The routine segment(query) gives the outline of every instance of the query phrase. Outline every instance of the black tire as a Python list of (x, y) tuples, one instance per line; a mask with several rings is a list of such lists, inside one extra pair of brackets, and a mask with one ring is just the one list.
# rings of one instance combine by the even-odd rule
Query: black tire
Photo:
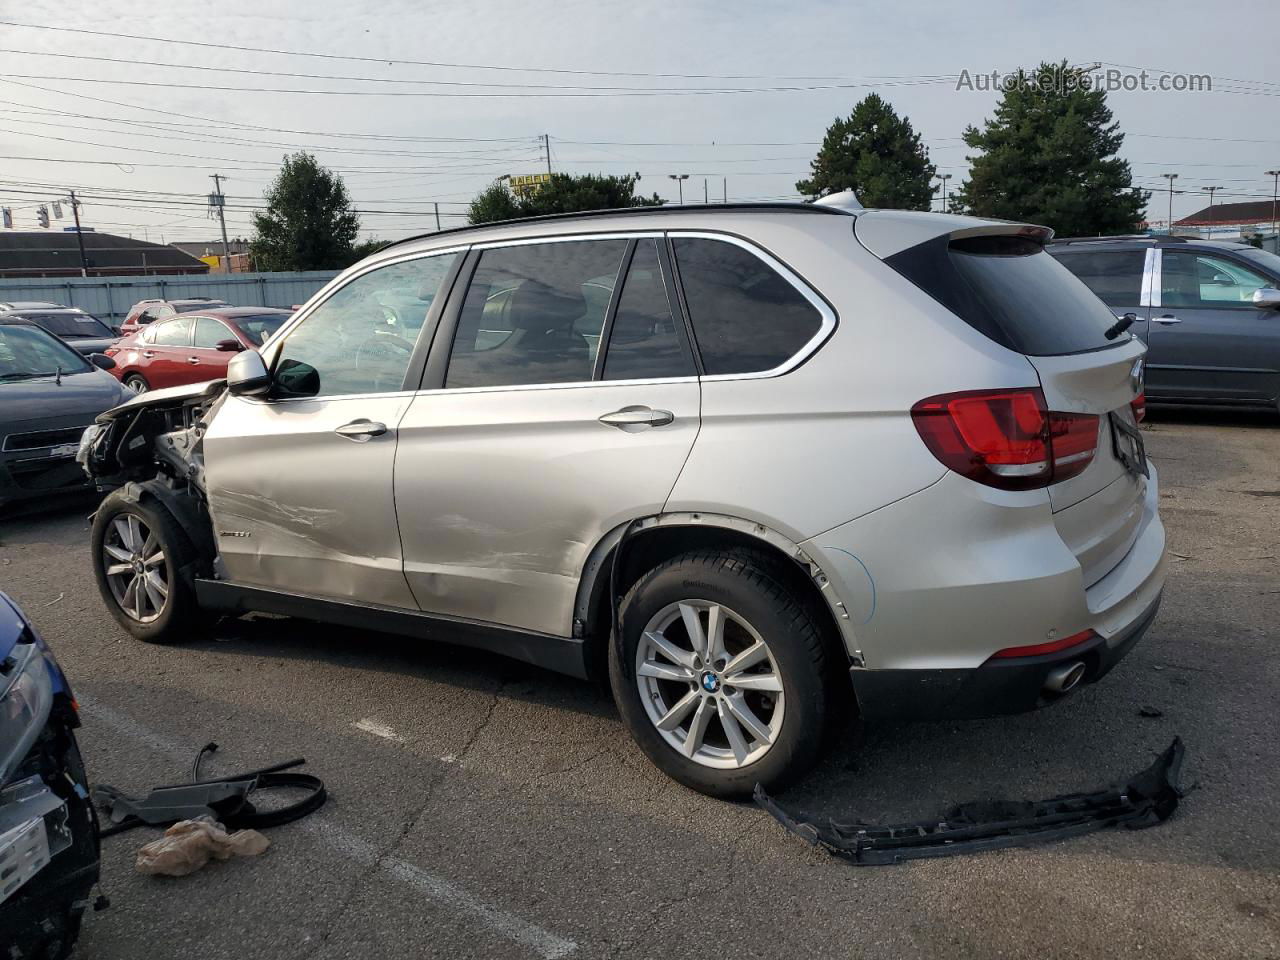
[[(610, 643), (609, 670), (615, 702), (634, 739), (656, 766), (673, 779), (701, 793), (724, 799), (749, 796), (757, 783), (776, 790), (806, 773), (821, 755), (836, 709), (832, 701), (836, 685), (830, 681), (831, 661), (819, 621), (810, 604), (795, 591), (768, 556), (748, 549), (692, 551), (671, 559), (647, 573), (629, 591), (621, 604), (622, 644)], [(780, 677), (785, 705), (780, 728), (765, 754), (735, 769), (712, 768), (685, 756), (660, 733), (647, 712), (635, 674), (638, 646), (647, 624), (671, 604), (695, 599), (725, 606), (747, 622), (766, 643)]]
[(124, 385), (129, 387), (139, 393), (147, 392), (150, 388), (148, 383), (142, 375), (135, 373), (127, 374), (123, 379)]
[[(91, 531), (91, 560), (98, 589), (104, 603), (115, 620), (135, 638), (150, 643), (173, 643), (189, 638), (199, 622), (199, 611), (190, 572), (195, 566), (197, 552), (181, 527), (169, 512), (154, 500), (143, 499), (138, 503), (126, 497), (123, 490), (116, 490), (104, 499), (95, 515)], [(114, 520), (131, 514), (141, 520), (158, 541), (166, 559), (168, 594), (158, 616), (149, 622), (142, 622), (125, 611), (108, 581), (103, 547)]]

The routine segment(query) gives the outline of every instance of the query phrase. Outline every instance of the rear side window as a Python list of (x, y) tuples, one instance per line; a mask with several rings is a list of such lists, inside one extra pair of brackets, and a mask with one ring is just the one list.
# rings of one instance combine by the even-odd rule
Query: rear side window
[(179, 318), (155, 324), (147, 338), (148, 342), (158, 346), (186, 346), (190, 344), (192, 320), (188, 318)]
[(627, 240), (585, 240), (512, 245), (482, 251), (465, 299), (451, 351), (445, 388), (462, 388), (567, 383), (591, 381), (605, 315), (627, 245)]
[(1033, 240), (1017, 236), (999, 235), (951, 239), (945, 235), (890, 256), (884, 261), (985, 336), (1006, 347), (1031, 356), (1062, 355), (1089, 351), (1125, 342), (1127, 336), (1108, 340), (1105, 333), (1116, 321), (1115, 316), (1082, 282)]
[(657, 238), (643, 238), (638, 241), (620, 296), (617, 311), (611, 326), (603, 376), (604, 380), (647, 379), (696, 375), (691, 355), (686, 350), (659, 261)]
[(195, 328), (193, 346), (199, 348), (211, 349), (216, 347), (221, 340), (236, 339), (233, 333), (220, 321), (212, 318), (198, 317), (195, 321)]
[(1140, 304), (1142, 283), (1146, 255), (1146, 250), (1098, 251), (1085, 251), (1065, 250), (1061, 253), (1050, 247), (1050, 253), (1107, 305), (1131, 307)]
[(791, 283), (760, 258), (734, 243), (704, 238), (673, 237), (673, 245), (679, 273), (698, 349), (707, 375), (758, 373), (780, 367), (802, 350), (822, 329), (823, 318), (815, 306)]

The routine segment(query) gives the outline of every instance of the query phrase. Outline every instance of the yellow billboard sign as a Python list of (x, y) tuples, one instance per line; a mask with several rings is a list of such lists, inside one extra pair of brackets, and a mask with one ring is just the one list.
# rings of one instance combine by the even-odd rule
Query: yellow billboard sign
[(509, 184), (513, 193), (520, 196), (524, 196), (534, 193), (551, 180), (551, 174), (547, 173), (525, 175), (514, 175), (509, 177)]

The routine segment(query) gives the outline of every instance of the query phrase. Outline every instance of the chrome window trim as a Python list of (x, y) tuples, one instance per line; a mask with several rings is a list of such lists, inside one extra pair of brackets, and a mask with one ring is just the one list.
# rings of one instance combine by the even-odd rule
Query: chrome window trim
[(690, 376), (626, 380), (593, 380), (556, 383), (503, 385), (480, 387), (435, 388), (417, 391), (416, 396), (471, 394), (580, 388), (590, 387), (640, 386), (680, 383), (697, 383), (700, 379), (695, 375)]
[[(706, 239), (735, 245), (756, 257), (790, 284), (818, 311), (822, 321), (816, 334), (785, 362), (768, 370), (746, 373), (706, 375), (700, 379), (704, 382), (711, 382), (764, 379), (780, 376), (794, 369), (808, 359), (827, 341), (838, 325), (838, 318), (831, 306), (811, 286), (779, 259), (755, 243), (732, 234), (689, 230), (669, 230), (666, 235), (671, 239), (686, 238)], [(675, 267), (678, 275), (680, 269), (679, 258), (675, 256)], [(696, 320), (690, 319), (696, 333)]]
[(576, 241), (584, 241), (629, 240), (647, 238), (661, 238), (665, 235), (662, 231), (645, 230), (636, 232), (624, 231), (616, 231), (593, 233), (558, 234), (533, 237), (527, 237), (490, 241), (473, 245), (473, 249), (482, 251), (490, 249), (517, 246)]
[(1161, 276), (1159, 251), (1153, 246), (1146, 249), (1145, 255), (1139, 306), (1147, 307), (1160, 306)]

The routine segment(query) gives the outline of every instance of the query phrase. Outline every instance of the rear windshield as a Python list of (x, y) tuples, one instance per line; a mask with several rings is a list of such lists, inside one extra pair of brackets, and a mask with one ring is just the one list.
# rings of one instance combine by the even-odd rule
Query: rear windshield
[(1107, 338), (1105, 334), (1116, 321), (1115, 315), (1073, 274), (1045, 252), (1040, 242), (1022, 237), (997, 235), (960, 238), (940, 237), (886, 258), (887, 263), (984, 335), (1006, 347), (1031, 356), (1061, 355), (1095, 350), (1124, 342), (1128, 337)]
[(272, 314), (268, 315), (235, 317), (232, 321), (249, 340), (256, 346), (261, 346), (266, 338), (274, 334), (289, 317), (289, 314)]
[(29, 315), (31, 319), (56, 336), (67, 339), (100, 338), (109, 338), (115, 336), (113, 332), (92, 315), (82, 314), (43, 314)]

